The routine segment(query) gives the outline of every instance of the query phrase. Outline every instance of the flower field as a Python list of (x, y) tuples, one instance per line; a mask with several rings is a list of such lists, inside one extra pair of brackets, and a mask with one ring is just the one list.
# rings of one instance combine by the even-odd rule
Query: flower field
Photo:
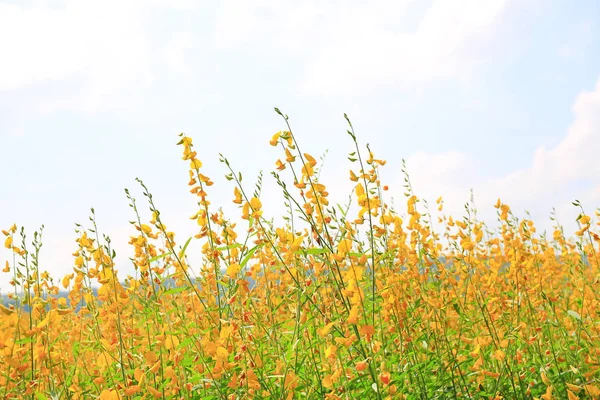
[[(0, 276), (15, 286), (9, 305), (0, 305), (0, 399), (507, 399), (600, 399), (600, 210), (588, 214), (579, 203), (578, 231), (568, 239), (557, 221), (548, 236), (537, 233), (533, 221), (517, 218), (500, 199), (495, 205), (499, 223), (493, 229), (479, 220), (473, 204), (465, 206), (465, 216), (446, 216), (442, 197), (432, 206), (416, 197), (406, 173), (402, 211), (394, 209), (379, 173), (386, 163), (360, 146), (348, 119), (353, 194), (349, 205), (330, 205), (326, 182), (319, 182), (320, 162), (303, 151), (284, 114), (278, 111), (288, 128), (274, 135), (269, 143), (281, 151), (272, 176), (280, 187), (288, 212), (281, 227), (268, 220), (260, 199), (262, 179), (249, 190), (233, 163), (221, 156), (234, 203), (238, 205), (243, 223), (234, 223), (209, 200), (213, 180), (204, 174), (190, 137), (180, 134), (183, 159), (189, 166), (189, 188), (199, 206), (189, 214), (198, 225), (197, 236), (180, 240), (167, 226), (149, 189), (142, 182), (144, 211), (149, 207), (152, 214), (144, 221), (138, 201), (126, 190), (133, 215), (131, 245), (135, 276), (120, 276), (110, 239), (98, 232), (93, 209), (89, 227), (78, 226), (72, 273), (64, 277), (50, 277), (38, 258), (43, 232), (28, 236), (14, 225), (3, 231), (5, 247), (13, 251)], [(197, 266), (187, 258), (191, 240), (202, 242), (202, 264)]]

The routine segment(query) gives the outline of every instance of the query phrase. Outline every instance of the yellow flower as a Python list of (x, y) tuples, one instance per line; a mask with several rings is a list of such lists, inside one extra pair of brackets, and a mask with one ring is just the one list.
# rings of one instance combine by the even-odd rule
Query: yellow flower
[(5, 307), (4, 305), (0, 304), (0, 313), (1, 313), (8, 316), (15, 312), (15, 310), (10, 308)]
[(567, 383), (566, 384), (567, 388), (576, 393), (578, 393), (582, 389), (581, 387), (573, 384)]
[(354, 324), (354, 325), (358, 323), (358, 313), (359, 311), (357, 306), (355, 305), (351, 308), (347, 322), (350, 324)]
[(337, 354), (337, 348), (335, 345), (331, 345), (326, 348), (325, 353), (326, 358), (331, 359), (335, 358)]
[(408, 214), (415, 214), (415, 206), (417, 199), (417, 197), (413, 195), (413, 196), (410, 197), (407, 202), (408, 210)]
[(375, 330), (373, 326), (371, 325), (365, 325), (360, 327), (359, 332), (364, 335), (373, 335), (375, 332)]
[(255, 218), (259, 218), (262, 214), (262, 210), (261, 212), (262, 205), (259, 199), (255, 197), (253, 197), (250, 201), (245, 204), (242, 211), (243, 215), (242, 218), (244, 219), (248, 219), (251, 211), (252, 213), (252, 217)]
[(493, 354), (493, 358), (499, 361), (503, 361), (505, 357), (505, 354), (503, 350), (499, 349), (497, 349)]
[(587, 394), (595, 398), (600, 397), (600, 388), (592, 384), (587, 384), (589, 385), (585, 385), (584, 388)]
[(275, 133), (272, 137), (269, 143), (272, 145), (270, 146), (276, 146), (278, 142), (280, 137), (282, 134), (281, 130), (280, 132)]
[(587, 225), (589, 224), (591, 219), (590, 217), (586, 215), (582, 215), (579, 221), (582, 225)]
[(187, 147), (191, 146), (192, 142), (192, 138), (185, 136), (178, 142), (178, 145), (183, 145), (186, 147)]
[(234, 279), (237, 275), (241, 269), (240, 265), (236, 263), (235, 263), (228, 265), (226, 273), (232, 279)]
[(567, 390), (568, 398), (568, 400), (577, 400), (580, 398), (577, 395), (570, 390)]
[(216, 359), (222, 361), (227, 359), (229, 355), (229, 352), (224, 347), (220, 346), (218, 346), (216, 352)]
[(69, 275), (65, 275), (62, 280), (62, 285), (65, 289), (68, 288), (69, 284), (70, 284), (70, 280), (74, 277), (74, 274), (67, 274)]
[(250, 203), (252, 207), (255, 211), (258, 210), (260, 210), (262, 207), (262, 205), (259, 199), (255, 197), (253, 197), (250, 201)]
[(150, 352), (146, 352), (144, 356), (147, 363), (147, 365), (151, 365), (155, 363), (158, 359), (157, 355), (152, 351), (148, 351)]
[(355, 366), (356, 370), (360, 372), (365, 370), (368, 366), (368, 365), (367, 361), (361, 361), (355, 364)]
[(292, 155), (288, 148), (286, 148), (285, 151), (286, 157), (286, 161), (290, 163), (294, 162), (295, 160), (295, 156)]
[(315, 159), (309, 154), (308, 153), (304, 153), (304, 156), (308, 162), (311, 167), (317, 166), (316, 165), (317, 163)]
[(77, 267), (81, 267), (84, 263), (84, 260), (82, 256), (78, 256), (75, 260), (75, 264)]
[(317, 331), (318, 335), (322, 337), (326, 336), (331, 330), (335, 323), (336, 322), (330, 322), (322, 328), (318, 328)]
[(191, 160), (190, 165), (190, 169), (192, 169), (196, 170), (202, 167), (202, 162), (198, 159), (195, 158)]
[(119, 400), (119, 395), (117, 391), (113, 389), (107, 389), (103, 390), (98, 399), (101, 400)]
[(339, 255), (345, 255), (347, 254), (351, 251), (352, 247), (352, 241), (353, 240), (344, 238), (345, 239), (340, 240), (337, 247), (337, 251)]
[(542, 372), (541, 374), (541, 378), (544, 384), (548, 386), (552, 385), (551, 384), (551, 382), (547, 376), (545, 372)]
[(241, 204), (242, 202), (242, 194), (238, 187), (234, 187), (234, 195), (235, 197), (233, 201), (236, 204)]

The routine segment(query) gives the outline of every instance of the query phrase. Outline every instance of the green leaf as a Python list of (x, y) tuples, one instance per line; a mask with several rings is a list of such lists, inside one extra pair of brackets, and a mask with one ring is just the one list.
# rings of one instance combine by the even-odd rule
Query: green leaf
[(176, 288), (171, 288), (163, 292), (162, 295), (167, 295), (180, 293), (185, 291), (189, 288), (185, 287), (174, 287)]
[(161, 254), (151, 258), (149, 261), (151, 263), (167, 256), (171, 255), (173, 253), (168, 252), (168, 253)]
[(580, 314), (573, 310), (568, 310), (567, 313), (569, 315), (575, 319), (579, 321), (581, 321), (581, 317)]
[(36, 398), (39, 400), (48, 400), (48, 399), (43, 393), (39, 392), (36, 391), (35, 394), (36, 394)]
[(238, 243), (236, 244), (232, 244), (230, 245), (217, 248), (215, 249), (218, 251), (222, 251), (229, 250), (235, 248), (242, 247), (242, 245)]
[(241, 269), (242, 268), (246, 267), (245, 266), (252, 257), (254, 254), (262, 244), (261, 245), (257, 245), (251, 249), (248, 253), (243, 259), (240, 264)]
[(29, 337), (27, 338), (19, 339), (15, 341), (16, 342), (14, 343), (19, 345), (31, 343), (35, 341), (34, 337)]
[(299, 250), (294, 253), (299, 254), (305, 254), (312, 255), (321, 254), (325, 254), (330, 252), (329, 249), (325, 248), (309, 248), (311, 249)]
[(193, 237), (190, 237), (186, 242), (183, 248), (180, 252), (179, 254), (179, 258), (183, 258), (184, 255), (187, 248)]
[(461, 311), (457, 303), (452, 303), (452, 305), (454, 309), (457, 313), (457, 314), (462, 315)]

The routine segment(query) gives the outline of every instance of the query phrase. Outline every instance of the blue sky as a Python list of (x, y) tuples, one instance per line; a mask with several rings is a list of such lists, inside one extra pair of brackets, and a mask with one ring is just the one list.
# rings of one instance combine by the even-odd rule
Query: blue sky
[(123, 190), (126, 186), (143, 202), (135, 177), (147, 182), (170, 226), (182, 241), (194, 232), (195, 199), (187, 192), (187, 165), (181, 159), (176, 136), (182, 131), (193, 137), (206, 174), (216, 182), (209, 193), (214, 204), (234, 214), (232, 187), (223, 177), (226, 171), (217, 159), (220, 151), (243, 173), (250, 188), (258, 171), (265, 170), (265, 202), (274, 215), (281, 212), (279, 192), (268, 175), (280, 153), (267, 144), (272, 134), (285, 127), (273, 106), (287, 113), (304, 150), (317, 157), (329, 149), (322, 177), (334, 200), (345, 201), (349, 192), (347, 152), (352, 151), (342, 113), (349, 113), (361, 143), (370, 143), (376, 155), (389, 161), (382, 175), (399, 202), (402, 198), (401, 159), (406, 159), (415, 191), (431, 202), (443, 194), (449, 210), (459, 216), (472, 187), (483, 219), (494, 220), (494, 201), (500, 196), (522, 217), (528, 209), (541, 229), (550, 227), (549, 214), (555, 206), (562, 223), (572, 230), (576, 211), (569, 203), (577, 197), (590, 212), (600, 205), (600, 51), (600, 3), (596, 1), (531, 0), (327, 1), (221, 1), (207, 6), (195, 1), (0, 1), (0, 156), (3, 178), (0, 187), (0, 225), (4, 230), (15, 222), (31, 231), (45, 223), (45, 246), (42, 252), (42, 267), (59, 277), (70, 271), (75, 244), (74, 222), (86, 223), (90, 207), (95, 207), (101, 230), (112, 236), (124, 271), (130, 251), (125, 242), (132, 231), (127, 221), (132, 219)]

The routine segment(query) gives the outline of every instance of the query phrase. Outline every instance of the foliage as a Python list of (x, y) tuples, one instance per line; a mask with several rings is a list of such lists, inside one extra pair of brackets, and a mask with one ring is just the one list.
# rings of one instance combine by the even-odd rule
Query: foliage
[[(271, 145), (280, 147), (283, 155), (272, 174), (283, 193), (288, 214), (282, 227), (275, 227), (265, 217), (261, 201), (262, 175), (252, 194), (242, 184), (242, 177), (224, 156), (220, 156), (247, 229), (239, 229), (207, 200), (212, 180), (204, 174), (190, 137), (180, 134), (184, 160), (189, 164), (190, 191), (199, 201), (194, 216), (199, 233), (179, 247), (144, 183), (138, 179), (153, 216), (143, 222), (135, 199), (125, 190), (135, 219), (132, 223), (136, 233), (131, 239), (135, 275), (119, 280), (110, 238), (99, 234), (93, 208), (88, 229), (79, 225), (73, 272), (56, 282), (38, 266), (43, 231), (36, 232), (29, 248), (24, 229), (13, 226), (4, 232), (6, 245), (14, 255), (3, 271), (11, 274), (16, 306), (0, 306), (0, 394), (1, 398), (65, 399), (170, 399), (323, 398), (332, 399), (531, 398), (600, 399), (600, 300), (600, 237), (580, 204), (579, 231), (568, 241), (557, 221), (551, 240), (537, 234), (532, 220), (518, 220), (507, 205), (497, 201), (499, 228), (492, 230), (478, 219), (474, 203), (465, 205), (466, 216), (458, 220), (444, 214), (442, 198), (438, 199), (435, 224), (427, 203), (416, 198), (405, 169), (406, 215), (400, 215), (385, 199), (386, 186), (380, 183), (380, 169), (386, 162), (375, 158), (369, 147), (364, 158), (349, 120), (349, 135), (355, 147), (348, 157), (356, 167), (350, 171), (356, 215), (351, 217), (351, 206), (329, 205), (327, 187), (319, 181), (319, 161), (302, 152), (285, 115), (276, 109), (288, 127), (271, 138)], [(191, 240), (202, 241), (202, 266), (191, 266), (187, 254)], [(70, 291), (67, 299), (58, 297), (59, 285)], [(281, 176), (289, 172), (291, 185)]]

